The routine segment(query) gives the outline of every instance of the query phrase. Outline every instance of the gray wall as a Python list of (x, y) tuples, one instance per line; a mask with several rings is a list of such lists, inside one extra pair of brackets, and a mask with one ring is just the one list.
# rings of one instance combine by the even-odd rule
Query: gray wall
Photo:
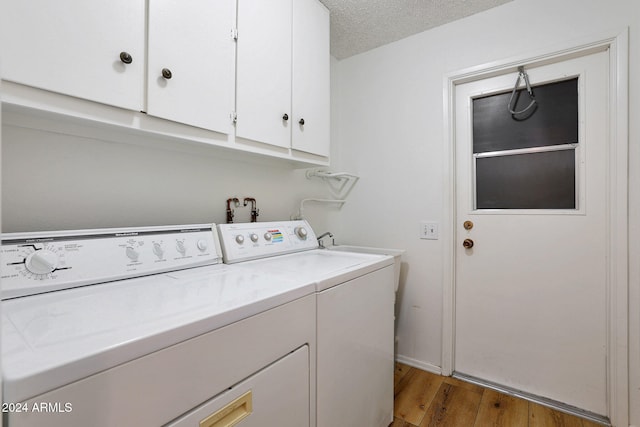
[[(230, 197), (252, 197), (257, 198), (261, 221), (287, 219), (298, 211), (300, 200), (306, 197), (327, 197), (326, 191), (319, 181), (307, 180), (303, 170), (295, 170), (289, 164), (252, 158), (230, 157), (215, 149), (191, 151), (175, 142), (175, 150), (126, 143), (128, 134), (113, 132), (108, 141), (16, 126), (5, 123), (2, 128), (2, 225), (5, 232), (198, 223), (226, 222), (226, 200)], [(325, 228), (325, 206), (305, 208), (309, 220), (319, 229)], [(235, 222), (249, 222), (250, 208), (237, 208)]]

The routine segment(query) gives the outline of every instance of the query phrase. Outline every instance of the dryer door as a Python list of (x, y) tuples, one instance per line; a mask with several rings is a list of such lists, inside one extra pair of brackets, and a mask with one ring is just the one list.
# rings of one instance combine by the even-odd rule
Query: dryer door
[(310, 425), (309, 348), (305, 345), (294, 352), (282, 358), (243, 381), (168, 424), (164, 427), (227, 427), (231, 426), (254, 427), (274, 426), (285, 427), (302, 427)]

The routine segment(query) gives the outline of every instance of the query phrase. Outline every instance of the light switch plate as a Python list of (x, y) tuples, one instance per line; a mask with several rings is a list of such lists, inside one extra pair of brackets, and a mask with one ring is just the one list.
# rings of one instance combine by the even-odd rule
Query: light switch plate
[(424, 221), (420, 223), (419, 237), (422, 239), (437, 240), (439, 235), (438, 231), (439, 227), (437, 222), (428, 222)]

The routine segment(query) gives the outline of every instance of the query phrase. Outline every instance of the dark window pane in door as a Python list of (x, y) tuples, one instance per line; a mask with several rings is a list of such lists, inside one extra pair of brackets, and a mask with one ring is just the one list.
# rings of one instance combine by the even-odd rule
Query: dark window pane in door
[(476, 209), (576, 209), (575, 162), (575, 149), (567, 150), (553, 151), (491, 157), (481, 157), (476, 159)]
[[(578, 78), (533, 87), (536, 104), (531, 110), (521, 115), (513, 115), (507, 110), (511, 92), (491, 95), (473, 100), (473, 152), (478, 153), (574, 143), (578, 143)], [(517, 102), (514, 110), (519, 111), (527, 107), (531, 101), (527, 90), (521, 89), (516, 93)]]

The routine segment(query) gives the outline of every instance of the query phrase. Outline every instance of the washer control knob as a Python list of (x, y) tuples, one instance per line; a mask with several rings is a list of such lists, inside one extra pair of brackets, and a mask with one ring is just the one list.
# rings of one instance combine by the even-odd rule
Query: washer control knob
[(161, 244), (156, 242), (156, 243), (153, 244), (153, 252), (158, 258), (162, 259), (164, 252), (164, 250)]
[(186, 252), (186, 248), (184, 243), (184, 241), (180, 241), (180, 240), (176, 242), (176, 248), (179, 253), (184, 256)]
[(272, 238), (272, 234), (270, 232), (266, 232), (263, 237), (267, 241), (271, 241)]
[(127, 246), (126, 249), (126, 255), (130, 260), (134, 261), (134, 262), (138, 260), (139, 254), (139, 252), (131, 246)]
[(300, 226), (295, 228), (295, 233), (300, 239), (305, 240), (306, 240), (308, 232), (307, 231), (304, 227)]
[(239, 244), (243, 244), (244, 242), (244, 236), (240, 235), (238, 235), (235, 237), (235, 241)]
[(257, 242), (259, 238), (257, 234), (253, 233), (250, 236), (251, 241), (255, 243)]
[(53, 272), (56, 268), (58, 264), (58, 258), (57, 254), (49, 250), (43, 249), (32, 253), (27, 257), (25, 262), (27, 270), (35, 274), (47, 274)]
[(206, 240), (202, 239), (199, 239), (197, 243), (197, 247), (200, 251), (204, 251), (208, 248), (208, 244)]

